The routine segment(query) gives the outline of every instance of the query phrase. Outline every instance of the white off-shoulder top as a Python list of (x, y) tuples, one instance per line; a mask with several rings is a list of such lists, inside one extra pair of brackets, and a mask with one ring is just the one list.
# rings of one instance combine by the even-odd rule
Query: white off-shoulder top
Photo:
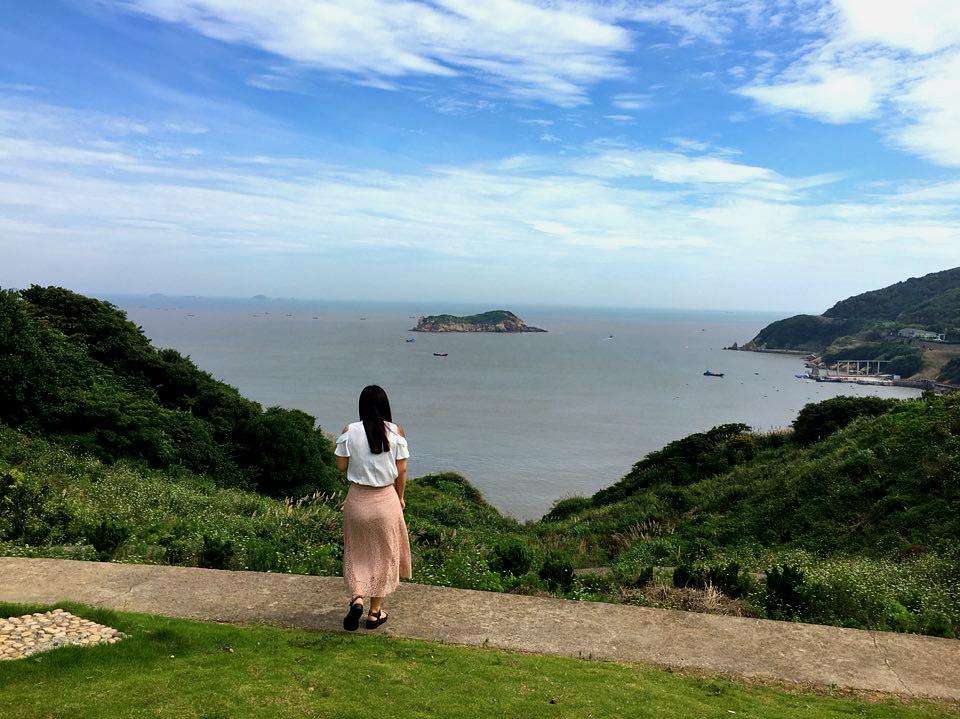
[(398, 475), (397, 460), (407, 459), (410, 455), (406, 438), (400, 435), (396, 424), (387, 422), (389, 449), (379, 454), (371, 453), (362, 422), (350, 423), (345, 432), (337, 438), (335, 452), (337, 456), (350, 458), (347, 471), (348, 480), (358, 484), (379, 487), (388, 486), (394, 483)]

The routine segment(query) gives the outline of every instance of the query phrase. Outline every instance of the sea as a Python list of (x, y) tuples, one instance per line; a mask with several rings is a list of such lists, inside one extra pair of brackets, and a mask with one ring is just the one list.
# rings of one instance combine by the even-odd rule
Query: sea
[[(617, 481), (643, 456), (673, 440), (723, 423), (742, 422), (760, 431), (787, 427), (805, 404), (840, 395), (918, 396), (916, 389), (817, 383), (794, 376), (804, 370), (801, 357), (724, 350), (730, 343), (747, 341), (780, 314), (753, 312), (509, 306), (522, 319), (548, 333), (410, 333), (419, 316), (440, 313), (467, 314), (501, 308), (455, 304), (409, 303), (387, 304), (268, 299), (241, 300), (126, 296), (106, 298), (127, 312), (157, 347), (175, 348), (217, 378), (264, 405), (300, 409), (314, 416), (323, 429), (334, 434), (357, 417), (357, 397), (366, 384), (380, 384), (390, 397), (394, 418), (406, 430), (411, 449), (408, 472), (413, 477), (446, 470), (462, 473), (498, 510), (522, 520), (540, 518), (559, 498), (592, 493)], [(706, 370), (725, 374), (723, 378), (703, 376)]]

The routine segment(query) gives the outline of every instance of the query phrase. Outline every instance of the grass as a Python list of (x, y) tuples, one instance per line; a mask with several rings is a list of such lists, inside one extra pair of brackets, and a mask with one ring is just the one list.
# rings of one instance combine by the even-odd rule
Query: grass
[[(957, 705), (924, 701), (907, 702), (889, 698), (871, 702), (843, 695), (823, 695), (635, 666), (453, 646), (374, 635), (313, 632), (264, 626), (232, 626), (101, 610), (71, 603), (56, 604), (78, 615), (113, 626), (132, 636), (121, 643), (87, 648), (69, 647), (11, 662), (0, 662), (0, 716), (22, 719), (71, 717), (283, 718), (288, 717), (490, 717), (728, 717), (817, 717), (924, 718), (960, 716)], [(47, 610), (53, 607), (0, 604), (0, 617)]]

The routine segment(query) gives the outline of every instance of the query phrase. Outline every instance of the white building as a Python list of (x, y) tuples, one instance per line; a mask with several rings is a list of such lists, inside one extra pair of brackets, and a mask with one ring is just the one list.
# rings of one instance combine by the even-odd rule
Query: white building
[(916, 339), (928, 341), (942, 342), (945, 341), (945, 335), (941, 333), (937, 333), (916, 328), (903, 328), (898, 331), (898, 336), (907, 339)]

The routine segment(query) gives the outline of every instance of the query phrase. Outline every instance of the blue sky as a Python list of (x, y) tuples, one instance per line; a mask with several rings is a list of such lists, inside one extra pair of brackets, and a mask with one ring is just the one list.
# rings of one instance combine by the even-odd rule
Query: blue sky
[(840, 297), (960, 263), (960, 4), (954, 0), (860, 0), (601, 2), (310, 0), (68, 0), (0, 6), (0, 286), (56, 283), (82, 291), (467, 302), (480, 305), (543, 304), (822, 310)]

